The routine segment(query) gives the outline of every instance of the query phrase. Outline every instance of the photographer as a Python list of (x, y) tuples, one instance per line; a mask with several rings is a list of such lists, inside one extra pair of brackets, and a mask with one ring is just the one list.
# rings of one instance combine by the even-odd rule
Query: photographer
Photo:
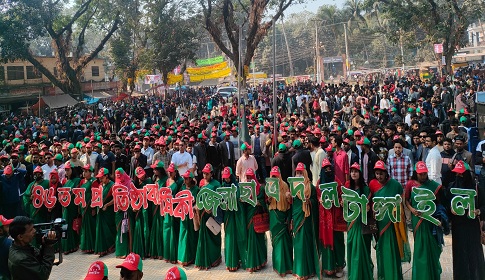
[(53, 246), (56, 240), (56, 233), (50, 230), (46, 237), (42, 237), (42, 245), (40, 250), (32, 246), (31, 243), (36, 237), (36, 229), (34, 228), (32, 219), (24, 216), (17, 216), (11, 223), (9, 229), (10, 235), (14, 240), (9, 252), (8, 266), (11, 273), (12, 280), (23, 279), (37, 279), (39, 280), (48, 279), (53, 266), (55, 250)]
[(8, 260), (9, 250), (13, 241), (8, 237), (9, 226), (13, 219), (7, 219), (2, 215), (0, 215), (0, 279), (4, 280), (8, 280), (12, 278), (10, 278), (10, 272), (8, 268)]

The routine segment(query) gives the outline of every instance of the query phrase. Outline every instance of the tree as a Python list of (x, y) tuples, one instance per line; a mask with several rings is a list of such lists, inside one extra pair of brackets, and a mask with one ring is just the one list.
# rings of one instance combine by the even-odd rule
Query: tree
[[(268, 32), (272, 25), (273, 21), (277, 22), (287, 8), (294, 3), (303, 2), (300, 0), (279, 0), (275, 1), (265, 0), (238, 0), (236, 4), (229, 0), (199, 0), (202, 9), (204, 20), (204, 26), (212, 38), (214, 42), (219, 48), (235, 65), (239, 65), (239, 55), (243, 50), (239, 48), (239, 27), (242, 25), (245, 29), (245, 33), (244, 40), (246, 44), (244, 55), (241, 62), (243, 69), (248, 69), (258, 45)], [(270, 20), (263, 20), (270, 10), (274, 10), (275, 13)], [(228, 39), (230, 47), (223, 42)], [(243, 79), (243, 86), (247, 82)]]
[(469, 25), (480, 18), (483, 10), (484, 0), (473, 1), (469, 0), (455, 1), (457, 0), (420, 0), (412, 1), (408, 0), (404, 1), (398, 0), (371, 0), (366, 4), (371, 5), (375, 2), (380, 2), (383, 11), (390, 22), (390, 26), (393, 30), (387, 34), (389, 39), (396, 43), (401, 39), (398, 30), (413, 30), (422, 31), (425, 35), (424, 39), (428, 44), (439, 43), (443, 43), (443, 54), (445, 57), (447, 71), (451, 73), (451, 60), (457, 49), (465, 44), (465, 34)]
[(194, 14), (188, 2), (182, 3), (169, 0), (153, 0), (149, 5), (149, 16), (148, 37), (150, 41), (148, 60), (146, 65), (152, 69), (157, 69), (162, 74), (165, 85), (168, 79), (168, 73), (187, 60), (193, 60), (196, 52), (199, 46), (198, 35), (199, 33), (196, 27), (196, 17), (187, 17), (187, 15)]
[[(120, 9), (128, 0), (109, 1), (105, 0), (80, 0), (76, 1), (71, 13), (66, 12), (67, 1), (55, 0), (7, 0), (0, 7), (0, 57), (3, 62), (20, 59), (29, 61), (41, 73), (49, 79), (51, 83), (59, 88), (65, 93), (77, 96), (82, 95), (81, 80), (84, 68), (103, 50), (105, 45), (121, 24)], [(48, 69), (37, 59), (32, 51), (32, 42), (45, 36), (50, 39), (54, 54), (57, 60), (57, 77), (53, 73), (52, 69)], [(97, 33), (104, 32), (102, 39), (91, 49), (87, 49), (86, 33), (91, 29), (95, 29)]]

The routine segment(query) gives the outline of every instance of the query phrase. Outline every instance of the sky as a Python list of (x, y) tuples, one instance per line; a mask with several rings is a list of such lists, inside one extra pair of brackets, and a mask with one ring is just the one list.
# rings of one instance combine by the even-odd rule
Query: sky
[(296, 13), (307, 10), (307, 11), (316, 12), (320, 6), (325, 5), (323, 4), (336, 5), (337, 7), (341, 7), (345, 4), (345, 0), (307, 0), (306, 3), (302, 4), (296, 4), (291, 6), (286, 10), (285, 14), (291, 14)]

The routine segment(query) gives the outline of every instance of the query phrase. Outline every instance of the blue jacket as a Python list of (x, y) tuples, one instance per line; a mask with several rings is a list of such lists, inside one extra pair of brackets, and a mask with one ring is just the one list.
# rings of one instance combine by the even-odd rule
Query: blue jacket
[(15, 203), (20, 201), (21, 189), (26, 189), (20, 185), (24, 182), (23, 178), (26, 174), (26, 170), (22, 169), (15, 169), (13, 175), (9, 178), (3, 174), (3, 170), (0, 170), (1, 175), (0, 176), (2, 203)]

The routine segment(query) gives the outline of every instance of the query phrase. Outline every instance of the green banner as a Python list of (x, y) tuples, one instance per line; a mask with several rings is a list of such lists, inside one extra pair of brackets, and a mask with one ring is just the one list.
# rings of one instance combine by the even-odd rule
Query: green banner
[(204, 59), (197, 59), (196, 61), (196, 65), (199, 66), (207, 66), (219, 63), (221, 63), (224, 61), (224, 57), (222, 56), (218, 56), (216, 57)]

